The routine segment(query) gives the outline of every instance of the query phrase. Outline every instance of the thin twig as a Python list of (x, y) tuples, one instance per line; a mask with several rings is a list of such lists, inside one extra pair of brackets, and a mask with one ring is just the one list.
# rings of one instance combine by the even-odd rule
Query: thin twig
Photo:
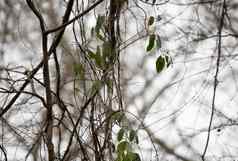
[[(43, 65), (43, 59), (30, 73), (27, 79), (20, 88), (18, 93), (15, 94), (3, 110), (0, 111), (0, 117), (2, 117), (12, 106), (13, 105), (29, 83), (31, 82), (31, 80), (34, 76), (41, 68)], [(68, 25), (65, 25), (60, 27), (60, 33), (56, 35), (56, 36), (48, 52), (49, 56), (54, 52), (57, 47), (62, 37), (67, 26)], [(62, 25), (67, 23), (69, 20), (70, 14), (72, 10), (71, 9), (68, 5), (64, 15)], [(77, 19), (78, 19), (82, 17), (90, 11), (96, 7), (95, 4), (90, 7), (77, 16)], [(52, 32), (49, 30), (47, 30), (47, 32)], [(72, 19), (71, 21), (73, 20), (75, 21), (76, 19)], [(58, 28), (57, 31), (59, 30)]]
[(209, 124), (207, 138), (204, 150), (202, 156), (202, 160), (205, 161), (205, 157), (209, 143), (210, 139), (211, 128), (213, 119), (213, 117), (215, 109), (216, 94), (218, 83), (218, 78), (220, 62), (221, 55), (221, 51), (222, 37), (221, 35), (224, 24), (224, 19), (226, 8), (226, 0), (223, 1), (223, 2), (221, 18), (220, 17), (220, 22), (218, 28), (218, 36), (219, 34), (218, 41), (218, 55), (216, 63), (216, 71), (214, 77), (214, 82), (212, 102), (212, 109)]
[(53, 29), (50, 29), (45, 32), (45, 34), (49, 34), (60, 30), (66, 27), (74, 22), (86, 14), (93, 9), (98, 5), (104, 1), (105, 0), (99, 0), (96, 2), (91, 6), (85, 10), (83, 10), (85, 11), (81, 13), (76, 16), (72, 19), (67, 22), (63, 23), (62, 25), (57, 27)]

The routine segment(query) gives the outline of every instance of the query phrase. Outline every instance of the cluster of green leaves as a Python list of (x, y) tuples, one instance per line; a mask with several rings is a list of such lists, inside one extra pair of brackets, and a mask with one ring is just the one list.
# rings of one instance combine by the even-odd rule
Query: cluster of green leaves
[[(156, 48), (159, 49), (161, 48), (161, 40), (159, 35), (154, 32), (156, 31), (151, 31), (153, 32), (149, 34), (149, 39), (148, 44), (146, 48), (146, 51), (149, 52), (154, 51), (152, 50)], [(152, 16), (150, 16), (148, 20), (148, 24), (147, 24), (149, 29), (152, 27), (155, 22), (155, 18)]]
[(96, 29), (92, 28), (91, 33), (93, 37), (94, 33), (94, 29), (95, 30), (96, 36), (97, 38), (103, 41), (106, 41), (105, 36), (101, 33), (105, 32), (103, 31), (105, 22), (106, 21), (106, 17), (103, 15), (99, 15), (98, 14), (95, 28)]
[[(91, 60), (95, 65), (96, 68), (100, 70), (97, 71), (105, 71), (110, 68), (115, 60), (116, 56), (115, 51), (112, 47), (110, 40), (108, 40), (106, 32), (106, 16), (102, 15), (98, 15), (96, 19), (96, 24), (91, 30), (91, 36), (97, 40), (96, 48), (94, 49), (86, 48), (87, 56), (87, 58)], [(110, 89), (112, 89), (112, 81), (110, 80), (92, 80), (92, 85), (88, 92), (89, 95), (94, 95), (96, 91), (97, 92), (105, 85)], [(74, 72), (76, 77), (80, 80), (84, 80), (85, 78), (85, 70), (83, 64), (79, 63), (75, 64), (74, 65)]]
[[(150, 34), (149, 35), (149, 40), (148, 44), (146, 48), (146, 51), (149, 52), (153, 51), (153, 49), (161, 49), (162, 45), (161, 43), (161, 39), (159, 35), (154, 32)], [(157, 73), (160, 73), (163, 69), (167, 68), (172, 64), (172, 60), (170, 56), (167, 54), (165, 55), (161, 55), (157, 58), (156, 63), (156, 69)], [(148, 22), (148, 26), (149, 28), (154, 24), (155, 20), (156, 19), (152, 16), (150, 16)]]
[(96, 51), (97, 52), (91, 51), (93, 50), (88, 50), (88, 54), (90, 59), (93, 60), (96, 66), (97, 67), (102, 70), (104, 70), (108, 68), (110, 64), (110, 62), (109, 61), (112, 55), (112, 53), (111, 44), (109, 42), (105, 41), (100, 47), (98, 44)]
[[(102, 45), (97, 45), (96, 50), (97, 51), (93, 51), (89, 49), (87, 49), (88, 57), (90, 59), (95, 63), (96, 67), (97, 67), (103, 70), (104, 68), (105, 70), (106, 59), (112, 50), (109, 42), (107, 40), (106, 42), (106, 37), (104, 33), (104, 26), (106, 19), (106, 17), (98, 14), (96, 24), (91, 30), (91, 36), (94, 36), (103, 42)], [(80, 63), (76, 63), (78, 64), (74, 64), (74, 68), (75, 76), (82, 78), (84, 75), (85, 71), (83, 65)]]
[[(112, 80), (108, 79), (106, 80), (93, 80), (90, 89), (88, 89), (88, 93), (91, 97), (92, 96), (99, 91), (100, 91), (100, 89), (104, 87), (105, 86), (106, 86), (110, 89), (112, 89), (113, 84)], [(80, 63), (76, 63), (78, 64), (74, 64), (74, 70), (75, 76), (77, 79), (78, 80), (85, 80), (85, 70), (82, 64)], [(77, 87), (76, 86), (75, 90), (79, 91), (79, 88)]]
[(80, 79), (84, 79), (85, 74), (85, 70), (83, 65), (80, 63), (76, 63), (78, 64), (74, 64), (73, 68), (74, 66), (74, 72), (76, 77)]
[(117, 135), (117, 139), (118, 143), (116, 148), (117, 156), (116, 161), (141, 161), (139, 154), (133, 151), (133, 146), (134, 144), (138, 144), (139, 142), (138, 136), (136, 131), (132, 129), (125, 128), (121, 128), (118, 133)]
[(125, 121), (126, 120), (126, 116), (125, 116), (124, 112), (117, 112), (113, 113), (113, 114), (111, 118), (112, 122), (115, 124), (119, 125), (120, 126), (123, 120)]
[[(84, 66), (80, 63), (76, 63), (78, 64), (74, 64), (74, 71), (76, 79), (77, 80), (82, 81), (80, 80), (85, 80), (85, 71)], [(99, 80), (96, 80), (92, 82), (92, 85), (88, 92), (89, 92), (90, 97), (91, 96), (93, 95), (100, 90), (103, 85), (103, 82)], [(79, 91), (79, 88), (77, 87), (74, 88), (76, 89), (74, 90)], [(105, 82), (106, 84), (108, 83), (106, 82)]]
[(170, 56), (168, 55), (161, 55), (157, 58), (156, 63), (156, 69), (157, 73), (160, 73), (163, 69), (167, 68), (172, 64), (172, 60)]
[(124, 112), (115, 112), (112, 116), (112, 121), (119, 126), (120, 126), (120, 129), (117, 134), (117, 141), (116, 152), (117, 156), (115, 161), (141, 161), (140, 157), (138, 153), (134, 152), (134, 147), (139, 144), (139, 140), (138, 138), (137, 131), (136, 131), (131, 128), (127, 126), (128, 122), (128, 120)]
[(113, 50), (113, 49), (109, 39), (108, 41), (105, 31), (106, 29), (105, 25), (106, 21), (106, 17), (103, 15), (98, 15), (97, 18), (95, 28), (94, 26), (91, 30), (91, 35), (102, 42), (100, 45), (97, 45), (96, 51), (91, 51), (93, 50), (88, 49), (88, 54), (90, 59), (94, 61), (96, 66), (100, 69), (103, 70), (107, 69), (114, 61), (116, 56), (115, 55), (115, 50)]

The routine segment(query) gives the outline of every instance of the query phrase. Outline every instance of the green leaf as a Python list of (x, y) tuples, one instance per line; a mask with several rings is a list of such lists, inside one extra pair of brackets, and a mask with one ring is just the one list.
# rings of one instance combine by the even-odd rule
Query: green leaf
[(167, 66), (168, 68), (171, 64), (172, 62), (171, 59), (172, 58), (167, 55), (165, 57), (165, 58)]
[(96, 59), (96, 54), (90, 50), (88, 50), (88, 55), (90, 59)]
[(140, 157), (138, 153), (134, 153), (133, 161), (141, 161)]
[(125, 130), (121, 128), (117, 135), (117, 141), (121, 141), (123, 138), (125, 131)]
[(105, 16), (98, 15), (96, 24), (95, 29), (96, 33), (98, 34), (99, 33), (101, 28), (103, 25), (105, 21)]
[(112, 46), (111, 48), (111, 43), (107, 41), (103, 43), (102, 47), (103, 49), (102, 48), (103, 52), (103, 54), (106, 58), (107, 57), (111, 55)]
[(146, 49), (147, 52), (151, 51), (153, 49), (155, 42), (155, 36), (156, 38), (155, 34), (153, 34), (149, 36), (149, 43)]
[(114, 55), (112, 52), (113, 52), (111, 44), (109, 41), (107, 41), (103, 43), (102, 48), (103, 58), (104, 60), (109, 62), (110, 63), (109, 61), (112, 60), (114, 59), (112, 59)]
[(124, 152), (129, 150), (129, 144), (130, 146), (129, 142), (125, 141), (121, 141), (117, 146), (117, 151), (119, 154), (123, 154)]
[(135, 130), (130, 130), (129, 133), (129, 141), (133, 141), (135, 139), (136, 135), (137, 135)]
[(82, 64), (78, 63), (79, 64), (74, 64), (74, 71), (75, 75), (81, 77), (79, 78), (84, 79), (84, 76), (85, 70)]
[(102, 69), (104, 67), (104, 63), (103, 59), (101, 55), (101, 50), (99, 46), (97, 46), (96, 53), (92, 52), (93, 51), (88, 50), (89, 58), (94, 60), (95, 63), (97, 67)]
[(94, 34), (94, 27), (92, 27), (91, 30), (91, 35), (93, 38)]
[(91, 95), (93, 95), (99, 91), (102, 85), (102, 82), (100, 80), (96, 80), (96, 82), (95, 80), (91, 88)]
[(157, 34), (156, 45), (157, 43), (157, 48), (160, 49), (162, 47), (161, 40), (160, 36), (158, 35)]
[(161, 56), (160, 55), (157, 59), (156, 63), (156, 67), (157, 73), (159, 73), (164, 69), (165, 65), (165, 59)]
[(98, 38), (103, 41), (107, 41), (106, 40), (100, 33), (96, 33), (97, 38)]
[(103, 59), (101, 55), (101, 50), (99, 46), (97, 46), (96, 55), (96, 60), (95, 58), (96, 65), (100, 68), (102, 68), (103, 64)]
[(115, 161), (122, 161), (121, 157), (118, 156)]
[(135, 138), (135, 143), (138, 144), (139, 144), (139, 139), (137, 134)]
[(105, 16), (98, 15), (96, 24), (95, 29), (96, 34), (97, 38), (101, 39), (99, 40), (105, 41), (106, 40), (105, 37), (100, 34), (100, 31), (105, 21)]
[(140, 157), (138, 153), (128, 152), (123, 160), (124, 161), (141, 161)]
[(113, 88), (113, 81), (109, 79), (105, 81), (106, 84), (108, 88), (112, 90)]
[(112, 115), (112, 121), (117, 123), (120, 124), (122, 120), (125, 116), (123, 112), (116, 112), (116, 113)]
[(154, 21), (155, 18), (152, 16), (150, 16), (148, 22), (148, 26), (149, 26), (153, 25)]
[(123, 159), (123, 161), (132, 161), (131, 158), (132, 160), (132, 156), (129, 154), (132, 152), (128, 152)]

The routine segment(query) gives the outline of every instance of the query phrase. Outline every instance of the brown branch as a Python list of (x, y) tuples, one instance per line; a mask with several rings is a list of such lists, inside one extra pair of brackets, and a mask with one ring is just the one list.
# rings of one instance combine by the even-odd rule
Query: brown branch
[(224, 19), (226, 12), (226, 0), (223, 1), (223, 2), (221, 18), (220, 17), (220, 22), (218, 28), (218, 33), (219, 37), (218, 38), (218, 55), (216, 63), (216, 69), (214, 77), (213, 91), (212, 104), (212, 109), (209, 124), (207, 137), (205, 147), (202, 156), (202, 160), (205, 161), (205, 157), (209, 143), (210, 139), (211, 126), (212, 126), (213, 117), (215, 109), (216, 94), (218, 83), (218, 78), (220, 62), (221, 54), (222, 35), (221, 37), (223, 27), (224, 25)]
[(36, 16), (38, 18), (40, 25), (41, 29), (42, 41), (43, 62), (43, 78), (45, 86), (46, 101), (47, 115), (46, 120), (47, 118), (46, 134), (47, 140), (46, 138), (46, 143), (48, 151), (48, 159), (49, 161), (53, 161), (55, 157), (54, 146), (52, 141), (53, 129), (52, 102), (51, 88), (49, 70), (49, 61), (48, 63), (49, 57), (47, 43), (48, 41), (47, 34), (45, 34), (45, 22), (42, 15), (41, 14), (35, 7), (33, 2), (30, 0), (26, 0), (27, 3), (30, 8)]
[(55, 63), (56, 75), (56, 95), (60, 100), (60, 84), (61, 80), (60, 67), (56, 51), (54, 51), (53, 54), (54, 59)]
[(171, 2), (171, 4), (173, 4), (181, 6), (196, 5), (201, 5), (212, 4), (218, 1), (216, 0), (199, 0), (197, 1), (184, 3), (178, 2)]
[[(80, 122), (83, 117), (85, 111), (89, 104), (91, 103), (98, 93), (98, 91), (96, 91), (85, 103), (81, 108), (81, 110), (79, 114), (79, 116), (77, 120), (77, 121), (74, 126), (73, 131), (68, 142), (68, 144), (63, 156), (61, 160), (63, 161), (67, 161), (65, 160), (67, 156), (69, 153), (72, 143), (74, 135), (77, 131), (77, 128), (80, 123)], [(83, 153), (85, 160), (87, 160), (88, 156), (84, 147), (82, 144), (81, 139), (77, 136), (79, 135), (76, 135), (81, 149)]]
[[(31, 82), (31, 80), (34, 76), (39, 70), (43, 65), (43, 60), (32, 70), (27, 79), (20, 88), (18, 93), (16, 93), (6, 106), (4, 109), (2, 109), (0, 113), (0, 117), (4, 117), (3, 116), (12, 106), (13, 105), (29, 83)], [(56, 35), (54, 40), (48, 52), (49, 56), (50, 56), (57, 47), (62, 37), (67, 26), (66, 24), (65, 26), (60, 28), (61, 29), (60, 33)], [(72, 2), (74, 0), (69, 1), (69, 2), (64, 15), (62, 24), (64, 24), (68, 22), (72, 8), (73, 7)], [(77, 16), (77, 19), (81, 18), (83, 16), (96, 7), (96, 5), (93, 5), (87, 9)], [(92, 7), (93, 6), (95, 7)]]
[(171, 0), (167, 0), (163, 2), (158, 3), (148, 2), (148, 0), (143, 1), (145, 0), (140, 0), (140, 2), (150, 5), (155, 6), (163, 5), (169, 2)]
[(91, 6), (85, 10), (81, 13), (76, 16), (72, 19), (66, 22), (65, 22), (61, 25), (53, 29), (50, 29), (45, 32), (45, 34), (49, 34), (60, 30), (63, 29), (74, 22), (75, 21), (83, 16), (89, 12), (93, 9), (98, 5), (104, 1), (105, 0), (99, 0), (96, 2)]
[(5, 161), (9, 160), (7, 158), (7, 153), (5, 148), (3, 147), (5, 146), (0, 145), (0, 149), (2, 152), (5, 158), (5, 160), (3, 161)]
[[(41, 101), (44, 106), (45, 107), (46, 107), (46, 103), (43, 97), (37, 94), (37, 93), (25, 91), (22, 91), (22, 93), (27, 94), (33, 96), (37, 98)], [(16, 93), (20, 92), (15, 89), (11, 90), (9, 90), (5, 89), (0, 87), (0, 91), (1, 89), (0, 93), (10, 93), (8, 94), (12, 93)]]

